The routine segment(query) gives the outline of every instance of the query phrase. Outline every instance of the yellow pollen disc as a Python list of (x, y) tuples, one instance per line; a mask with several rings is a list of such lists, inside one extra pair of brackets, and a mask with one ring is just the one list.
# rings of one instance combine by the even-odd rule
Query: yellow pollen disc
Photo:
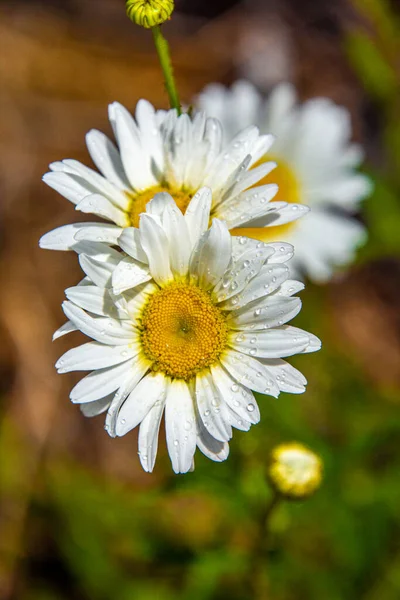
[[(258, 166), (265, 162), (272, 161), (277, 162), (277, 167), (273, 171), (257, 183), (254, 187), (274, 183), (279, 186), (278, 192), (271, 202), (280, 201), (291, 203), (301, 203), (300, 196), (300, 188), (298, 180), (295, 174), (288, 164), (280, 159), (267, 154), (254, 165), (254, 167)], [(295, 221), (283, 225), (277, 226), (271, 226), (264, 228), (247, 228), (235, 229), (231, 231), (232, 235), (243, 236), (261, 240), (265, 242), (284, 241), (289, 233), (295, 225)]]
[(158, 185), (148, 189), (142, 192), (129, 194), (131, 201), (130, 207), (128, 209), (131, 226), (135, 227), (139, 227), (139, 217), (141, 213), (146, 212), (146, 205), (157, 193), (164, 192), (168, 192), (174, 199), (177, 205), (184, 214), (188, 205), (194, 194), (194, 192), (182, 189), (174, 189), (167, 186)]
[(227, 343), (227, 328), (224, 315), (218, 307), (214, 305), (209, 295), (201, 289), (187, 283), (173, 282), (164, 288), (160, 289), (151, 296), (142, 313), (141, 326), (141, 338), (142, 348), (147, 358), (153, 362), (153, 370), (159, 370), (172, 377), (181, 379), (189, 380), (202, 370), (217, 362)]

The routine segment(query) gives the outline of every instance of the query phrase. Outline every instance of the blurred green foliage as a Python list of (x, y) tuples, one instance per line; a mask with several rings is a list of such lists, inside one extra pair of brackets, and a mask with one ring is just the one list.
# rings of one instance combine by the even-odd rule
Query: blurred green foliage
[[(400, 464), (399, 441), (400, 437), (399, 390), (373, 379), (359, 361), (344, 348), (332, 325), (332, 308), (328, 289), (308, 286), (303, 294), (304, 308), (296, 324), (317, 333), (324, 342), (323, 351), (311, 357), (298, 357), (292, 362), (306, 374), (310, 383), (305, 396), (259, 397), (262, 421), (248, 433), (235, 432), (228, 461), (216, 465), (197, 453), (195, 473), (179, 477), (169, 474), (168, 460), (160, 459), (155, 470), (164, 472), (160, 484), (150, 487), (122, 483), (61, 456), (48, 457), (33, 498), (24, 572), (28, 585), (22, 586), (20, 600), (134, 600), (243, 600), (253, 598), (280, 600), (398, 600), (400, 596)], [(382, 113), (383, 127), (384, 168), (372, 173), (376, 190), (365, 203), (364, 215), (370, 234), (369, 242), (360, 254), (360, 262), (400, 252), (400, 131), (398, 49), (398, 26), (388, 4), (380, 0), (358, 1), (357, 6), (366, 23), (346, 35), (346, 54), (366, 91)], [(258, 554), (256, 541), (263, 532), (262, 511), (272, 495), (264, 478), (269, 451), (274, 445), (292, 439), (307, 444), (323, 458), (325, 466), (324, 484), (314, 497), (304, 502), (281, 504), (272, 517), (265, 555)], [(1, 430), (0, 447), (8, 460), (1, 462), (1, 482), (10, 498), (22, 492), (17, 474), (22, 445), (9, 422)], [(36, 541), (41, 547), (41, 553), (30, 561)], [(138, 460), (132, 450), (132, 461)]]

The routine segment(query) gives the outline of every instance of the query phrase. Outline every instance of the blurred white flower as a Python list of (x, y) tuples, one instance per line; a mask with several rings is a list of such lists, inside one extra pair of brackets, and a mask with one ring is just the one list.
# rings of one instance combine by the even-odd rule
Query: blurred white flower
[(139, 100), (134, 118), (121, 104), (114, 103), (109, 106), (109, 116), (119, 148), (101, 132), (93, 130), (88, 133), (86, 139), (89, 152), (101, 175), (77, 161), (68, 159), (50, 164), (51, 171), (43, 176), (45, 182), (76, 205), (77, 210), (98, 215), (111, 223), (80, 223), (61, 227), (46, 234), (40, 240), (40, 247), (59, 250), (87, 251), (87, 242), (100, 241), (115, 245), (124, 227), (138, 226), (139, 216), (156, 193), (165, 192), (171, 193), (183, 214), (197, 190), (206, 185), (212, 190), (211, 216), (225, 221), (229, 229), (242, 227), (257, 218), (258, 227), (276, 226), (292, 221), (309, 211), (303, 204), (293, 205), (282, 202), (270, 202), (277, 192), (277, 186), (273, 183), (255, 187), (275, 167), (275, 163), (263, 160), (273, 141), (273, 135), (260, 135), (256, 126), (250, 126), (235, 136), (226, 146), (222, 145), (223, 132), (219, 121), (198, 113), (192, 118), (186, 113), (178, 117), (175, 110), (156, 111), (148, 101)]
[(279, 185), (279, 191), (274, 200), (307, 204), (312, 210), (306, 218), (280, 227), (256, 231), (246, 228), (242, 234), (266, 241), (285, 240), (294, 245), (296, 253), (291, 265), (295, 273), (305, 271), (312, 280), (323, 282), (331, 277), (334, 266), (349, 263), (354, 257), (355, 250), (366, 239), (366, 232), (363, 226), (350, 215), (358, 209), (360, 201), (371, 192), (371, 181), (364, 175), (356, 172), (355, 168), (361, 163), (363, 155), (360, 146), (350, 143), (351, 127), (349, 112), (326, 98), (315, 98), (298, 106), (294, 87), (289, 84), (281, 84), (275, 87), (266, 102), (252, 85), (245, 81), (237, 81), (230, 90), (218, 84), (208, 85), (197, 100), (197, 106), (222, 122), (227, 139), (251, 123), (276, 136), (272, 151), (268, 150), (257, 164), (272, 160), (278, 162), (278, 167), (260, 183), (265, 184), (271, 181)]
[(94, 416), (107, 410), (106, 429), (111, 436), (121, 436), (140, 424), (139, 453), (141, 464), (146, 471), (152, 471), (156, 458), (159, 428), (164, 409), (168, 450), (175, 473), (186, 472), (192, 468), (196, 444), (207, 457), (218, 462), (226, 459), (233, 426), (246, 431), (259, 420), (259, 408), (251, 390), (277, 397), (281, 391), (299, 393), (304, 392), (306, 381), (302, 374), (281, 358), (299, 353), (312, 352), (321, 348), (318, 338), (300, 329), (285, 324), (299, 312), (302, 303), (293, 295), (305, 286), (288, 278), (289, 270), (285, 263), (293, 256), (290, 244), (268, 244), (243, 237), (232, 237), (225, 223), (215, 218), (209, 228), (211, 197), (210, 190), (204, 187), (191, 199), (184, 216), (168, 193), (157, 194), (140, 217), (139, 228), (126, 227), (118, 241), (125, 254), (99, 242), (91, 244), (92, 256), (81, 253), (78, 258), (87, 277), (79, 285), (65, 291), (68, 299), (62, 306), (69, 322), (55, 336), (74, 330), (80, 330), (94, 340), (67, 352), (56, 362), (59, 372), (78, 370), (92, 371), (73, 388), (70, 397), (73, 402), (81, 404), (85, 416)]

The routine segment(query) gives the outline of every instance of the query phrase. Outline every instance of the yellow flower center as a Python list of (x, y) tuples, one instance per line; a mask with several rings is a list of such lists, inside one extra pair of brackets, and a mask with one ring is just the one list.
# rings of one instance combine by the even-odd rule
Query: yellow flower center
[(214, 305), (209, 294), (194, 285), (178, 282), (174, 282), (152, 294), (143, 311), (141, 322), (141, 342), (144, 353), (149, 360), (153, 361), (153, 370), (161, 371), (169, 376), (180, 379), (189, 380), (199, 372), (217, 362), (227, 343), (227, 327), (224, 315), (218, 307)]
[(141, 213), (146, 212), (146, 204), (158, 193), (163, 192), (167, 192), (172, 195), (177, 205), (184, 214), (194, 194), (195, 193), (184, 189), (173, 189), (167, 186), (158, 185), (137, 194), (130, 194), (131, 203), (128, 210), (131, 223), (131, 226), (135, 227), (139, 227), (139, 217)]
[[(277, 167), (269, 174), (255, 185), (259, 186), (274, 183), (278, 185), (279, 189), (277, 194), (272, 201), (283, 201), (289, 203), (301, 203), (300, 196), (300, 188), (298, 180), (295, 174), (290, 166), (279, 158), (275, 158), (274, 156), (267, 154), (254, 165), (254, 167), (258, 166), (264, 162), (273, 161), (277, 163)], [(261, 240), (265, 242), (280, 241), (284, 241), (287, 236), (295, 225), (295, 221), (279, 226), (271, 226), (264, 228), (244, 228), (231, 230), (232, 235), (248, 237)]]

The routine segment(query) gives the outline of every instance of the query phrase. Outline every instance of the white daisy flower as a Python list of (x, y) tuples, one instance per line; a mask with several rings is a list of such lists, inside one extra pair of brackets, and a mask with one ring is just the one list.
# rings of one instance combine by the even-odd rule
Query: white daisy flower
[(254, 231), (246, 228), (242, 234), (266, 241), (286, 240), (295, 246), (296, 254), (291, 266), (296, 271), (305, 271), (311, 279), (321, 282), (331, 277), (334, 266), (346, 264), (354, 258), (355, 249), (366, 239), (366, 231), (351, 215), (359, 206), (361, 199), (371, 192), (371, 184), (368, 178), (354, 170), (362, 161), (362, 151), (358, 145), (350, 143), (351, 127), (349, 112), (326, 98), (315, 98), (298, 107), (294, 87), (289, 84), (279, 84), (266, 102), (253, 86), (245, 81), (238, 81), (229, 90), (218, 84), (209, 85), (198, 98), (197, 105), (220, 120), (229, 139), (240, 129), (252, 123), (277, 136), (274, 146), (255, 165), (261, 165), (266, 161), (277, 161), (278, 167), (259, 182), (261, 186), (273, 181), (279, 185), (279, 191), (273, 200), (307, 204), (312, 210), (306, 218), (280, 227)]
[(184, 215), (169, 194), (160, 193), (148, 204), (147, 213), (141, 215), (138, 228), (126, 228), (118, 240), (125, 253), (121, 261), (121, 253), (103, 243), (94, 244), (93, 255), (79, 254), (79, 261), (87, 277), (79, 285), (66, 290), (67, 301), (62, 305), (69, 323), (56, 333), (56, 337), (73, 330), (80, 330), (94, 340), (69, 351), (60, 358), (56, 365), (60, 373), (76, 370), (92, 371), (73, 388), (70, 397), (72, 402), (81, 404), (84, 415), (93, 416), (107, 411), (106, 428), (111, 436), (121, 436), (139, 425), (139, 453), (141, 464), (146, 471), (152, 471), (156, 459), (159, 427), (164, 410), (168, 451), (176, 474), (191, 470), (196, 444), (207, 457), (218, 462), (226, 459), (233, 426), (245, 431), (259, 421), (259, 410), (252, 390), (277, 397), (281, 391), (299, 393), (304, 392), (306, 381), (302, 374), (281, 358), (317, 350), (321, 347), (318, 337), (286, 324), (300, 311), (301, 301), (293, 295), (305, 286), (288, 278), (289, 270), (285, 263), (293, 256), (290, 244), (267, 244), (244, 237), (232, 237), (225, 223), (215, 218), (208, 230), (211, 201), (210, 189), (203, 188), (194, 195)]
[(259, 161), (269, 150), (274, 138), (270, 135), (259, 135), (258, 127), (248, 126), (223, 148), (221, 123), (198, 112), (192, 119), (187, 113), (178, 117), (175, 110), (156, 111), (148, 101), (139, 100), (134, 118), (121, 104), (114, 103), (109, 106), (109, 117), (119, 148), (100, 131), (92, 130), (86, 136), (87, 146), (92, 159), (101, 174), (75, 160), (68, 159), (50, 164), (51, 171), (42, 177), (45, 182), (76, 205), (76, 209), (85, 213), (92, 213), (109, 221), (109, 223), (80, 223), (61, 227), (43, 236), (40, 241), (41, 248), (81, 251), (82, 246), (78, 241), (99, 241), (115, 244), (123, 228), (138, 225), (140, 215), (151, 198), (158, 192), (171, 192), (183, 214), (197, 190), (204, 186), (211, 187), (213, 200), (211, 217), (224, 220), (230, 229), (240, 228), (257, 218), (258, 227), (277, 226), (289, 222), (308, 212), (308, 208), (302, 205), (289, 205), (284, 202), (270, 202), (279, 188), (273, 183), (255, 187), (275, 166), (275, 162)]

